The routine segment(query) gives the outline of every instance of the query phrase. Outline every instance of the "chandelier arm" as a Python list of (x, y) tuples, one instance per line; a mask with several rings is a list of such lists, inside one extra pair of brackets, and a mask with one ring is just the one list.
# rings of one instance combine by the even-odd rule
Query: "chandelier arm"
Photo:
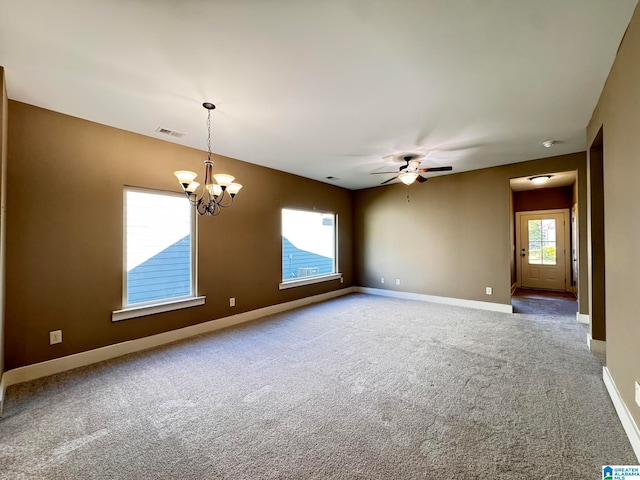
[(191, 194), (191, 196), (188, 192), (184, 191), (185, 195), (189, 202), (192, 206), (197, 207), (200, 201), (195, 194)]
[(230, 207), (233, 203), (234, 199), (235, 198), (230, 195), (227, 197), (230, 199), (228, 203), (224, 204), (222, 202), (224, 195), (222, 195), (219, 202), (215, 202), (219, 205), (220, 208), (226, 208)]
[(200, 215), (205, 215), (207, 212), (208, 206), (201, 198), (198, 202), (197, 205), (195, 205), (197, 213)]
[(216, 216), (220, 214), (221, 212), (220, 208), (216, 202), (212, 201), (207, 205), (207, 215), (212, 216)]

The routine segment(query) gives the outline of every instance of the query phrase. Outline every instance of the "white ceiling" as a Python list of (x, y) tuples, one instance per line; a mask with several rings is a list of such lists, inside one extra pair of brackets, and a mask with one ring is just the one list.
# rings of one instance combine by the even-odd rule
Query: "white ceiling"
[[(421, 150), (428, 154), (422, 166), (452, 165), (456, 172), (585, 150), (585, 130), (638, 0), (324, 0), (136, 0), (0, 0), (0, 65), (5, 66), (9, 98), (108, 125), (205, 150), (206, 135), (204, 101), (214, 102), (218, 108), (212, 113), (213, 152), (352, 189), (375, 186), (388, 177), (368, 173), (388, 167), (382, 157), (394, 153)], [(155, 132), (158, 126), (186, 133), (184, 139), (174, 139)], [(551, 150), (542, 146), (543, 140), (559, 140)]]

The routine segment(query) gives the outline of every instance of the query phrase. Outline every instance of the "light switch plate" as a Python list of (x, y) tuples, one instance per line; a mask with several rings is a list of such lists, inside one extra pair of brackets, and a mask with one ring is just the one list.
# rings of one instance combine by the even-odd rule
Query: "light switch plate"
[(50, 345), (52, 345), (62, 343), (62, 332), (61, 330), (57, 330), (55, 331), (51, 331), (49, 332), (50, 338)]

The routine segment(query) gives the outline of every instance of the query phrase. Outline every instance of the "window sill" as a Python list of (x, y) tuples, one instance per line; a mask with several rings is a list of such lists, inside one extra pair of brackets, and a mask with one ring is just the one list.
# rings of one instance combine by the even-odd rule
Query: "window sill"
[(192, 297), (160, 303), (135, 307), (131, 307), (112, 312), (112, 322), (115, 322), (160, 313), (197, 306), (204, 305), (206, 298), (205, 296), (200, 296), (198, 297)]
[(314, 284), (332, 280), (342, 279), (342, 274), (340, 273), (331, 274), (311, 277), (307, 277), (300, 279), (283, 282), (279, 283), (279, 290), (282, 290), (302, 286)]

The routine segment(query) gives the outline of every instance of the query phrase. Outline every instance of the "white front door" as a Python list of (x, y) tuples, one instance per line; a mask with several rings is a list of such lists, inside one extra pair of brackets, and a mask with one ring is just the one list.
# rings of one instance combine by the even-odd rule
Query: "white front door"
[(517, 214), (520, 218), (519, 227), (519, 251), (521, 279), (522, 287), (559, 290), (565, 290), (566, 285), (565, 250), (565, 221), (566, 213), (539, 212), (541, 213), (525, 213)]

